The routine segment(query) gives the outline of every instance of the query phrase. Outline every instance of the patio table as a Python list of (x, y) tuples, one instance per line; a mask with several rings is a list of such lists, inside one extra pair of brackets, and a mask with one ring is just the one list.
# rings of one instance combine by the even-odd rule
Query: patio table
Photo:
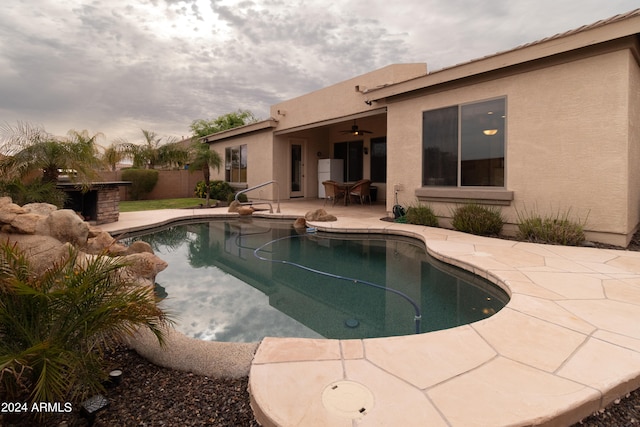
[(344, 192), (344, 205), (347, 206), (349, 202), (350, 196), (350, 192), (354, 182), (339, 182), (338, 181), (337, 186), (339, 190)]

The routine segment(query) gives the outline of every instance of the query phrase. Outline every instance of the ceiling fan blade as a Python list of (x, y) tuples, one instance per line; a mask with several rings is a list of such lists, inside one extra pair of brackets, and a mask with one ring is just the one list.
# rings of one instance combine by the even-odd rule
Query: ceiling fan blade
[(358, 135), (362, 135), (366, 133), (373, 133), (372, 131), (364, 130), (360, 130), (358, 126), (357, 127), (356, 122), (354, 119), (354, 123), (352, 126), (350, 130), (346, 130), (340, 131), (341, 133), (346, 134)]

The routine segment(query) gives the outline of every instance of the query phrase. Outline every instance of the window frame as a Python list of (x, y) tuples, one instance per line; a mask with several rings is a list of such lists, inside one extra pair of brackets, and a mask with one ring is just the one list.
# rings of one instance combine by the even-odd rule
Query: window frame
[[(425, 170), (425, 153), (424, 128), (423, 128), (421, 149), (423, 154), (421, 175), (422, 187), (415, 189), (415, 196), (419, 201), (449, 203), (467, 203), (471, 202), (492, 205), (510, 206), (514, 199), (514, 192), (507, 190), (507, 154), (508, 144), (506, 136), (508, 129), (508, 97), (504, 95), (477, 101), (462, 103), (423, 111), (423, 125), (424, 127), (424, 113), (430, 111), (443, 110), (447, 108), (458, 107), (458, 112), (456, 173), (457, 177), (456, 185), (428, 185)], [(461, 130), (462, 126), (460, 117), (463, 106), (492, 101), (500, 99), (504, 100), (504, 110), (505, 114), (502, 163), (503, 167), (503, 186), (461, 186), (461, 166)]]
[[(370, 141), (370, 171), (371, 181), (377, 183), (386, 183), (387, 179), (387, 140), (386, 136), (371, 138)], [(379, 150), (384, 152), (381, 156), (376, 152)]]
[[(247, 144), (242, 144), (240, 145), (225, 147), (225, 181), (231, 184), (246, 184), (247, 180), (248, 160), (247, 162), (248, 152)], [(233, 154), (235, 150), (238, 154), (237, 163), (233, 158)], [(234, 180), (234, 171), (237, 171), (237, 180)]]
[[(422, 155), (422, 188), (428, 188), (467, 189), (468, 190), (478, 189), (505, 190), (507, 185), (506, 178), (507, 128), (507, 96), (500, 96), (491, 98), (446, 106), (422, 111), (422, 141), (421, 145)], [(470, 185), (463, 185), (463, 135), (463, 109), (475, 105), (486, 104), (499, 100), (503, 101), (504, 114), (501, 134), (502, 158), (489, 158), (489, 161), (501, 160), (499, 162), (502, 169), (502, 175), (499, 180), (503, 185), (482, 185), (478, 184)], [(427, 113), (434, 113), (441, 112), (446, 119), (447, 110), (451, 111), (455, 109), (455, 120), (457, 121), (455, 132), (447, 137), (455, 136), (455, 153), (451, 149), (449, 154), (455, 154), (455, 162), (456, 166), (455, 175), (456, 184), (446, 184), (446, 182), (452, 182), (453, 175), (452, 171), (443, 173), (441, 177), (431, 177), (427, 176), (427, 164), (429, 160), (427, 156), (427, 150), (436, 147), (435, 143), (427, 147), (425, 123)], [(452, 149), (452, 141), (447, 141), (445, 137), (442, 141)], [(445, 183), (436, 182), (429, 184), (432, 180), (436, 181), (440, 180)], [(442, 153), (446, 156), (446, 151)]]

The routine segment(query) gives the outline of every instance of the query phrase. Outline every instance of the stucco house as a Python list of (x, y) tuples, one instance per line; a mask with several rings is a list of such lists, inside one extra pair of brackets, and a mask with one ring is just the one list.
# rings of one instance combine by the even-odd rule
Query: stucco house
[(270, 107), (270, 119), (203, 138), (226, 160), (217, 179), (224, 179), (239, 187), (252, 187), (274, 179), (279, 185), (260, 188), (260, 196), (267, 199), (318, 198), (318, 159), (343, 158), (345, 181), (369, 178), (377, 188), (377, 203), (385, 203), (390, 213), (397, 197), (401, 204), (428, 203), (446, 224), (455, 205), (469, 201), (500, 206), (513, 231), (519, 212), (536, 210), (543, 214), (570, 212), (570, 217), (585, 221), (588, 239), (626, 246), (640, 223), (640, 9), (503, 52), (430, 73), (425, 64), (394, 64)]

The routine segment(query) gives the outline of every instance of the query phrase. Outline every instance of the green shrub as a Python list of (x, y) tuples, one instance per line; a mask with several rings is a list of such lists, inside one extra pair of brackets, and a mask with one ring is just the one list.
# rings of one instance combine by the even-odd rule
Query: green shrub
[(438, 219), (433, 210), (430, 206), (421, 205), (420, 203), (416, 205), (412, 205), (408, 207), (405, 217), (407, 223), (412, 224), (429, 226), (434, 227), (438, 227)]
[[(238, 197), (238, 201), (242, 203), (247, 202), (248, 200), (248, 198), (246, 194), (245, 193), (241, 193)], [(229, 203), (233, 202), (235, 199), (236, 193), (235, 193), (228, 195), (227, 202)]]
[[(219, 180), (211, 181), (209, 185), (209, 194), (211, 199), (222, 201), (228, 201), (230, 196), (234, 196), (234, 190), (228, 182)], [(199, 181), (196, 185), (194, 192), (197, 197), (202, 198), (206, 198), (206, 186), (204, 181)]]
[(122, 176), (122, 181), (131, 181), (132, 184), (129, 188), (129, 194), (133, 200), (140, 200), (151, 192), (157, 183), (159, 174), (157, 170), (151, 169), (123, 169)]
[(205, 182), (203, 181), (199, 181), (196, 185), (194, 189), (194, 195), (199, 198), (206, 198), (206, 189)]
[(198, 181), (194, 189), (194, 195), (199, 198), (204, 198), (206, 197), (205, 188), (205, 182), (203, 181)]
[(456, 207), (453, 212), (452, 226), (457, 230), (473, 234), (486, 236), (495, 235), (499, 235), (504, 224), (504, 220), (502, 216), (500, 208), (483, 206), (473, 203)]
[(528, 213), (525, 208), (524, 214), (516, 209), (518, 217), (518, 231), (516, 237), (521, 240), (539, 243), (544, 243), (577, 246), (582, 244), (585, 240), (584, 229), (585, 222), (569, 220), (570, 209), (563, 213), (558, 212), (554, 215), (549, 215), (543, 216), (534, 210), (532, 213)]
[(102, 354), (105, 349), (125, 336), (134, 334), (139, 327), (149, 328), (163, 344), (164, 326), (172, 323), (157, 304), (151, 287), (134, 284), (121, 271), (125, 265), (120, 258), (113, 258), (103, 255), (81, 259), (75, 249), (70, 249), (67, 256), (59, 262), (53, 263), (45, 272), (38, 272), (20, 249), (8, 242), (0, 243), (0, 379), (0, 387), (5, 401), (58, 402), (70, 401), (77, 402), (89, 395), (104, 391), (102, 383), (107, 377), (106, 368), (103, 364)]
[(0, 183), (0, 194), (8, 196), (12, 198), (13, 202), (21, 206), (30, 203), (46, 203), (53, 204), (62, 210), (68, 195), (63, 191), (56, 188), (56, 182), (44, 182), (38, 179), (26, 184), (18, 179)]

